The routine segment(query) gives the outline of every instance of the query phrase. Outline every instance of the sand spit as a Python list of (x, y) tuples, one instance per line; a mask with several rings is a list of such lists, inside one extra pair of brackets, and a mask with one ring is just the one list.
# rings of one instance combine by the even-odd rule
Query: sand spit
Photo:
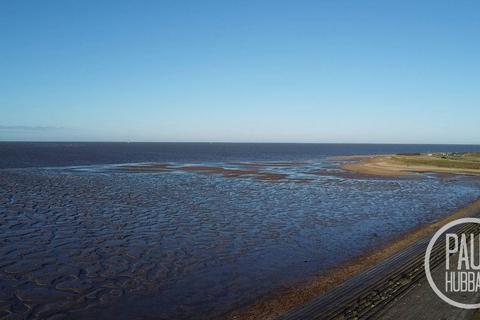
[(480, 213), (480, 199), (478, 199), (468, 206), (457, 211), (448, 217), (430, 225), (421, 226), (386, 245), (376, 250), (362, 255), (351, 261), (328, 272), (323, 273), (294, 287), (281, 289), (274, 292), (247, 308), (229, 313), (226, 318), (232, 320), (274, 319), (285, 314), (293, 309), (302, 305), (324, 293), (345, 281), (375, 265), (381, 261), (405, 249), (416, 241), (429, 236), (444, 225), (451, 221), (462, 217), (474, 215)]
[(453, 154), (439, 153), (441, 154), (412, 154), (388, 155), (355, 157), (344, 157), (340, 160), (352, 161), (341, 165), (341, 168), (360, 174), (394, 177), (398, 177), (410, 175), (414, 173), (444, 173), (457, 174), (480, 175), (480, 157), (475, 153)]
[[(337, 169), (331, 170), (333, 169), (319, 169), (306, 172), (304, 173), (307, 174), (312, 175), (320, 177), (335, 177), (345, 179), (359, 179), (366, 180), (370, 179), (381, 180), (391, 180), (392, 176), (385, 176), (375, 175), (364, 173), (355, 172), (350, 170)], [(417, 178), (421, 177), (414, 177), (410, 175), (406, 175), (404, 176), (398, 176), (392, 177), (398, 180), (399, 179), (407, 178), (410, 179)]]
[(396, 162), (389, 156), (381, 156), (375, 157), (365, 158), (356, 162), (341, 164), (341, 168), (358, 174), (371, 175), (377, 176), (392, 177), (400, 177), (410, 175), (412, 171), (408, 170), (403, 164)]

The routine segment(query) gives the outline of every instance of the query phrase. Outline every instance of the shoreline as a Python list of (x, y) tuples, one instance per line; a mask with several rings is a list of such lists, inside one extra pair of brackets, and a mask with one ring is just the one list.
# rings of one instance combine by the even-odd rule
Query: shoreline
[(275, 319), (287, 313), (336, 287), (342, 283), (365, 271), (395, 254), (404, 250), (416, 242), (432, 234), (438, 229), (449, 222), (462, 217), (474, 215), (480, 213), (480, 196), (478, 198), (464, 207), (458, 209), (442, 219), (427, 225), (421, 225), (401, 235), (376, 249), (373, 249), (345, 263), (331, 269), (291, 287), (287, 288), (282, 288), (262, 298), (258, 301), (249, 306), (239, 309), (227, 313), (225, 319), (234, 320)]

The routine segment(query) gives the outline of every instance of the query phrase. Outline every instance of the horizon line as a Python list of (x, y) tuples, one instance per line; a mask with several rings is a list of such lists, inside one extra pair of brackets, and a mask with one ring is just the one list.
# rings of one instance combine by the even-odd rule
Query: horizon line
[(420, 142), (416, 143), (400, 142), (272, 142), (264, 141), (252, 142), (230, 141), (137, 141), (115, 140), (73, 140), (69, 141), (65, 140), (45, 140), (41, 141), (35, 140), (0, 140), (0, 143), (156, 143), (173, 144), (177, 143), (182, 144), (313, 144), (323, 144), (368, 145), (450, 145), (473, 146), (480, 146), (480, 143), (428, 143)]

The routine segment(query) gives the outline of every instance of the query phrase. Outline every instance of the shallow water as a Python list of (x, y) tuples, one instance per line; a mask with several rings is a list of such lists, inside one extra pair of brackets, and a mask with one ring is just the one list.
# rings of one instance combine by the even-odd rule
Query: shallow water
[[(259, 297), (283, 286), (289, 286), (343, 263), (394, 238), (419, 225), (433, 222), (480, 196), (480, 181), (471, 177), (420, 175), (404, 179), (351, 178), (340, 175), (335, 163), (319, 155), (303, 164), (280, 167), (264, 166), (261, 170), (287, 174), (288, 178), (277, 181), (260, 180), (253, 176), (227, 177), (221, 174), (202, 173), (177, 170), (155, 173), (124, 172), (107, 165), (0, 169), (0, 316), (41, 317), (66, 314), (69, 318), (93, 317), (118, 318), (211, 319), (252, 302)], [(177, 167), (193, 164), (237, 168), (242, 165), (218, 161), (169, 161)]]

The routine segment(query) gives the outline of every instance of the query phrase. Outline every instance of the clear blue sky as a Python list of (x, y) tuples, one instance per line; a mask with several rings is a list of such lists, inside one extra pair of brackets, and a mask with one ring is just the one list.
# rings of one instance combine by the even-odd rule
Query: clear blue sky
[(180, 1), (67, 1), (18, 1), (0, 0), (0, 140), (179, 141), (308, 142), (480, 143), (480, 1), (353, 1), (332, 0), (328, 1)]

